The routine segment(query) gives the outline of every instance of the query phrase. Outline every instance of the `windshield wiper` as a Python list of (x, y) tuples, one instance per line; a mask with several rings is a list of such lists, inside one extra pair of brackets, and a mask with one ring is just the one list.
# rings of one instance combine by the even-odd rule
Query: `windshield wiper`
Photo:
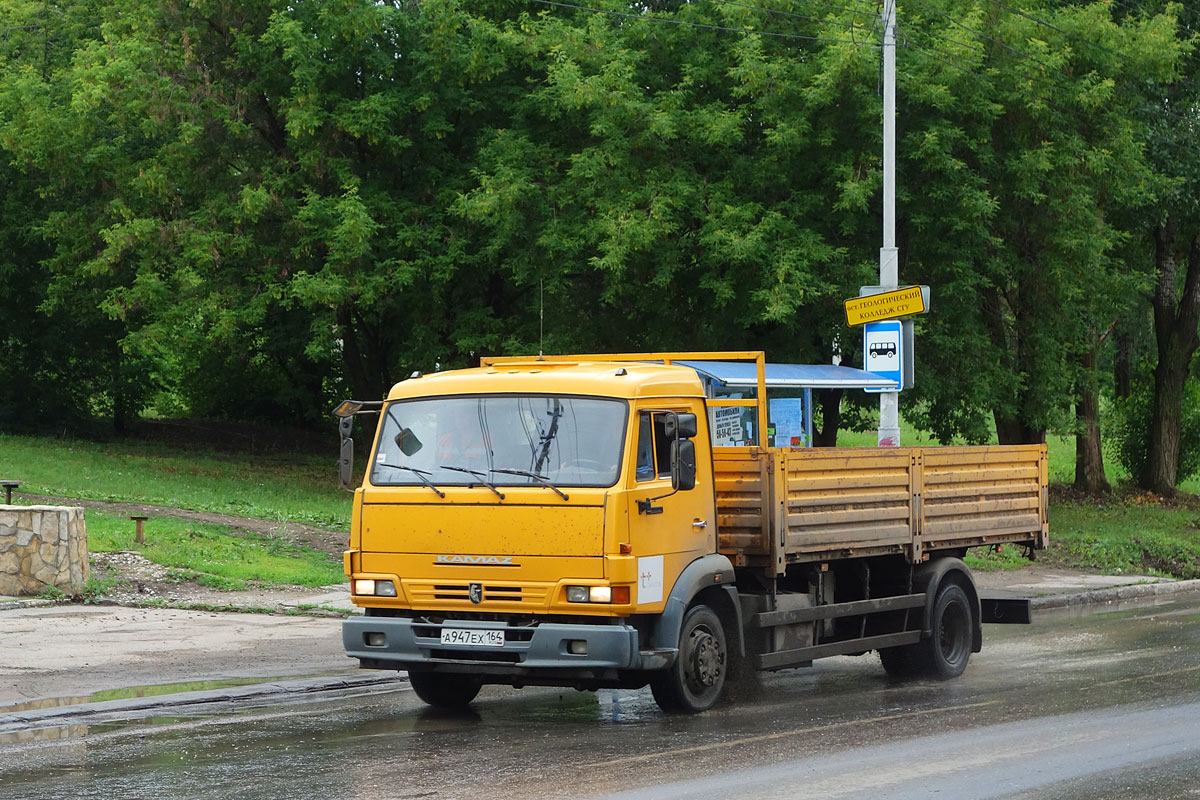
[(551, 423), (548, 430), (541, 438), (541, 449), (533, 469), (538, 470), (542, 468), (549, 456), (551, 446), (558, 432), (559, 422), (563, 412), (561, 402), (556, 399), (554, 402), (554, 411), (548, 412), (551, 417)]
[(539, 482), (559, 495), (562, 499), (569, 500), (568, 496), (545, 477), (533, 472), (515, 469), (491, 469), (490, 472), (504, 474), (520, 475), (531, 478)]
[[(505, 495), (498, 490), (494, 484), (485, 479), (486, 473), (462, 467), (444, 465), (440, 465), (441, 469), (465, 473), (479, 478), (479, 483), (485, 486), (498, 496), (501, 500), (505, 499)], [(471, 483), (468, 488), (474, 487), (477, 484)]]
[(435, 484), (426, 477), (433, 473), (409, 466), (389, 464), (389, 463), (380, 462), (375, 465), (395, 469), (409, 471), (415, 474), (422, 482), (436, 493), (441, 498), (445, 498), (445, 493), (438, 488)]

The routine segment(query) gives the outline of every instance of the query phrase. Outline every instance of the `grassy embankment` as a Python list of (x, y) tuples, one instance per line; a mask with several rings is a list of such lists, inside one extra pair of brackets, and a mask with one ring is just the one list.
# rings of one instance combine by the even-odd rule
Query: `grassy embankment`
[[(292, 521), (341, 532), (348, 527), (349, 497), (334, 485), (332, 454), (254, 456), (125, 441), (104, 444), (0, 435), (0, 476), (25, 480), (20, 491), (54, 496), (162, 505), (276, 521)], [(1100, 499), (1075, 498), (1065, 491), (1053, 491), (1050, 512), (1052, 549), (1038, 555), (1040, 562), (1058, 567), (1094, 569), (1111, 573), (1164, 574), (1182, 578), (1200, 578), (1200, 497), (1165, 504), (1127, 488), (1119, 488), (1111, 497)], [(89, 511), (89, 544), (93, 551), (140, 550), (147, 558), (176, 570), (176, 575), (224, 588), (239, 588), (248, 581), (321, 585), (341, 580), (340, 565), (324, 553), (233, 527), (157, 517), (147, 523), (147, 544), (134, 545), (132, 525), (123, 514)], [(1068, 484), (1073, 476), (1074, 444), (1070, 437), (1053, 437), (1050, 442), (1051, 483)], [(972, 554), (972, 565), (982, 569), (1014, 568), (1028, 563), (1011, 547), (1000, 554)], [(845, 434), (840, 444), (854, 446), (873, 445), (875, 434)], [(1184, 493), (1200, 493), (1200, 480), (1194, 479), (1180, 487)], [(1109, 475), (1115, 486), (1125, 477), (1110, 463)], [(926, 444), (919, 435), (904, 433), (905, 444)]]
[[(348, 529), (350, 497), (335, 486), (333, 455), (297, 454), (248, 455), (125, 440), (106, 443), (0, 435), (0, 476), (25, 481), (17, 493), (164, 506), (278, 522), (295, 522), (332, 531)], [(200, 522), (155, 515), (146, 523), (146, 543), (134, 544), (134, 526), (126, 514), (89, 509), (87, 513), (89, 548), (92, 552), (138, 551), (151, 561), (171, 569), (170, 577), (228, 590), (245, 588), (251, 582), (258, 585), (289, 584), (317, 586), (344, 581), (340, 561), (315, 549), (231, 525)], [(33, 499), (18, 497), (13, 500), (31, 504)]]

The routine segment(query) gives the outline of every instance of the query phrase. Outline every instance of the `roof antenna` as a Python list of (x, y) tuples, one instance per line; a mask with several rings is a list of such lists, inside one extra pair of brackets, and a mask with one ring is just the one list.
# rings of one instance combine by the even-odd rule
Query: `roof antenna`
[(544, 317), (544, 302), (543, 297), (544, 279), (539, 279), (539, 353), (538, 360), (544, 360), (543, 355)]

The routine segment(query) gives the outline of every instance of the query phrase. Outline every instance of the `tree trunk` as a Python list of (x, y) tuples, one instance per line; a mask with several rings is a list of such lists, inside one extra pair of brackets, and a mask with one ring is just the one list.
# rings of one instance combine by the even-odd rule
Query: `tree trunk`
[(1121, 399), (1128, 398), (1132, 391), (1132, 344), (1129, 334), (1122, 323), (1114, 332), (1114, 344), (1115, 348), (1114, 361), (1114, 393), (1116, 397)]
[(353, 322), (350, 305), (344, 304), (336, 308), (336, 320), (342, 340), (342, 358), (351, 392), (357, 399), (377, 399), (380, 395), (369, 376), (359, 342), (359, 338)]
[[(983, 300), (982, 310), (988, 336), (998, 357), (1013, 375), (1020, 374), (1022, 365), (1021, 342), (1015, 321), (1009, 312), (1010, 304), (1003, 294), (995, 288), (984, 288), (980, 293)], [(1023, 404), (1019, 388), (1015, 388), (1011, 406), (1016, 409), (1015, 413), (993, 410), (999, 444), (1016, 444), (1045, 443), (1045, 430), (1032, 427), (1022, 418), (1021, 411)]]
[(1002, 415), (998, 412), (993, 412), (999, 444), (1041, 444), (1046, 442), (1046, 432), (1044, 428), (1037, 428), (1030, 426), (1017, 417)]
[(840, 426), (840, 408), (844, 390), (838, 389), (814, 391), (814, 397), (819, 398), (821, 409), (821, 424), (819, 428), (814, 426), (813, 437), (813, 447), (831, 447), (836, 446), (838, 433)]
[(1200, 319), (1200, 233), (1192, 238), (1182, 296), (1177, 295), (1178, 263), (1175, 250), (1176, 228), (1174, 220), (1169, 220), (1155, 232), (1156, 283), (1153, 303), (1158, 362), (1154, 371), (1155, 387), (1147, 464), (1139, 482), (1142, 487), (1159, 495), (1174, 495), (1178, 469), (1183, 391), (1192, 358), (1200, 343), (1196, 327)]
[(1076, 464), (1074, 486), (1076, 490), (1090, 494), (1107, 493), (1110, 489), (1104, 469), (1099, 426), (1098, 394), (1095, 370), (1096, 357), (1100, 344), (1093, 332), (1093, 347), (1080, 356), (1080, 375), (1077, 381), (1076, 406), (1077, 427), (1076, 436)]

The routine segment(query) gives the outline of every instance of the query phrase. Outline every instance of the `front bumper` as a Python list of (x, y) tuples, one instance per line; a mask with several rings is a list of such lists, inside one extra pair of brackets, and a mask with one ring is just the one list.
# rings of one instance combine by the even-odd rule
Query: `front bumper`
[[(360, 659), (364, 667), (395, 669), (436, 669), (443, 671), (532, 676), (557, 673), (577, 675), (600, 672), (663, 669), (673, 661), (675, 651), (640, 650), (638, 630), (624, 623), (590, 624), (543, 622), (531, 625), (509, 625), (503, 622), (446, 619), (438, 624), (417, 619), (369, 616), (348, 618), (343, 624), (343, 643), (348, 656)], [(440, 638), (442, 628), (504, 631), (504, 646), (477, 646), (443, 645)], [(586, 654), (576, 654), (569, 651), (568, 642), (586, 642)], [(368, 634), (382, 635), (382, 644), (368, 645)]]

